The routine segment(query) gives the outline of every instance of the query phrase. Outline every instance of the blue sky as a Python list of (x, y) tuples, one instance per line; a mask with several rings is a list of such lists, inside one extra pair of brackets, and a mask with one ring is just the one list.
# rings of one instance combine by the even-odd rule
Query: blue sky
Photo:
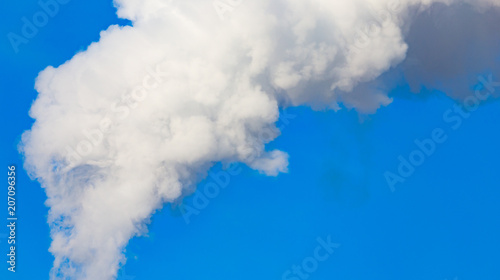
[[(360, 115), (353, 110), (329, 111), (313, 111), (308, 107), (289, 108), (286, 112), (295, 116), (284, 128), (281, 135), (268, 146), (285, 151), (290, 155), (289, 173), (270, 178), (243, 166), (240, 174), (230, 177), (230, 184), (187, 224), (178, 209), (167, 205), (153, 216), (147, 237), (133, 237), (126, 249), (127, 263), (119, 273), (119, 279), (282, 279), (283, 273), (313, 254), (318, 244), (317, 238), (328, 238), (340, 245), (326, 261), (320, 263), (309, 279), (406, 279), (410, 280), (455, 279), (500, 279), (500, 247), (499, 190), (500, 126), (495, 120), (499, 117), (500, 104), (496, 101), (483, 104), (455, 131), (443, 119), (443, 114), (455, 103), (444, 95), (436, 92), (425, 98), (414, 98), (405, 85), (391, 92), (394, 102), (373, 115)], [(2, 163), (6, 173), (7, 165), (14, 164), (18, 167), (18, 252), (17, 273), (8, 272), (5, 262), (7, 248), (5, 239), (0, 240), (3, 268), (0, 272), (0, 279), (47, 279), (54, 259), (48, 251), (50, 244), (49, 228), (46, 222), (48, 208), (44, 206), (46, 196), (37, 182), (31, 181), (22, 169), (22, 159), (16, 147), (22, 133), (31, 127), (32, 122), (27, 113), (36, 95), (33, 79), (48, 65), (58, 66), (99, 37), (99, 32), (112, 24), (128, 24), (123, 20), (117, 19), (113, 5), (107, 1), (72, 1), (61, 7), (61, 11), (15, 54), (5, 35), (9, 32), (19, 32), (22, 25), (20, 18), (35, 13), (39, 8), (36, 0), (20, 2), (2, 2), (0, 59), (2, 70), (0, 85), (2, 96)], [(396, 186), (396, 192), (391, 192), (384, 177), (384, 172), (397, 170), (399, 154), (406, 157), (417, 148), (413, 140), (429, 138), (435, 128), (442, 128), (449, 137), (405, 182)], [(184, 200), (184, 205), (192, 205), (192, 196)], [(6, 190), (0, 193), (1, 201), (6, 201)], [(220, 172), (222, 166), (216, 165), (211, 171)], [(210, 182), (208, 177), (200, 186)], [(7, 233), (3, 227), (0, 234)]]

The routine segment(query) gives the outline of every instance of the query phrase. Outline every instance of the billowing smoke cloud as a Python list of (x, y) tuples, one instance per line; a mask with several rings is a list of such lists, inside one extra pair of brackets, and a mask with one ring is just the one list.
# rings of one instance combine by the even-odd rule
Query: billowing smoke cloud
[(192, 190), (215, 162), (241, 162), (272, 177), (287, 170), (288, 154), (277, 150), (266, 150), (265, 144), (279, 135), (279, 129), (270, 129), (278, 119), (280, 107), (303, 105), (329, 109), (353, 108), (362, 113), (372, 113), (393, 100), (387, 95), (394, 76), (406, 79), (417, 92), (422, 85), (450, 91), (450, 96), (459, 99), (454, 82), (458, 80), (461, 89), (468, 89), (475, 82), (467, 80), (470, 75), (485, 70), (496, 71), (495, 52), (498, 48), (499, 2), (492, 0), (475, 1), (457, 0), (359, 0), (341, 1), (321, 0), (299, 1), (230, 0), (226, 1), (116, 0), (119, 16), (132, 20), (134, 26), (112, 26), (101, 34), (101, 39), (59, 67), (47, 67), (35, 81), (39, 95), (30, 112), (36, 123), (23, 136), (21, 148), (26, 157), (25, 166), (32, 177), (38, 179), (46, 191), (53, 242), (50, 249), (55, 258), (51, 279), (113, 279), (119, 267), (125, 260), (122, 253), (131, 237), (145, 233), (146, 225), (154, 210)]

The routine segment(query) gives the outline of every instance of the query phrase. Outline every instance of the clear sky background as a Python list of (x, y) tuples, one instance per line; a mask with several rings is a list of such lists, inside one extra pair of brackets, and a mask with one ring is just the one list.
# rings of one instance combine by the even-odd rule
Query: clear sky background
[[(313, 254), (318, 238), (329, 237), (341, 246), (310, 275), (310, 279), (385, 279), (389, 280), (500, 279), (500, 208), (499, 169), (500, 149), (500, 105), (497, 101), (485, 103), (455, 130), (443, 120), (443, 113), (453, 106), (454, 102), (441, 93), (424, 94), (425, 98), (412, 96), (407, 87), (403, 86), (392, 92), (394, 103), (369, 116), (361, 116), (350, 110), (315, 112), (308, 108), (290, 108), (286, 112), (295, 116), (284, 125), (281, 136), (268, 146), (290, 153), (289, 173), (274, 178), (262, 175), (245, 167), (240, 174), (230, 177), (230, 184), (203, 209), (187, 223), (178, 208), (167, 205), (152, 217), (148, 236), (133, 238), (126, 249), (127, 262), (117, 279), (242, 279), (281, 279), (284, 272)], [(53, 259), (48, 250), (50, 242), (45, 195), (37, 182), (31, 181), (22, 169), (22, 159), (16, 148), (22, 132), (30, 128), (32, 123), (27, 113), (35, 97), (34, 78), (48, 65), (58, 66), (99, 38), (99, 32), (112, 24), (128, 24), (116, 17), (111, 1), (71, 1), (44, 27), (15, 54), (5, 35), (9, 32), (20, 33), (22, 16), (30, 16), (40, 9), (36, 1), (28, 0), (21, 3), (10, 1), (0, 3), (0, 26), (2, 37), (0, 48), (2, 108), (2, 179), (6, 182), (7, 165), (14, 164), (18, 167), (17, 213), (19, 218), (17, 232), (18, 252), (16, 274), (7, 271), (5, 227), (0, 227), (1, 279), (47, 279)], [(403, 183), (396, 185), (396, 191), (392, 193), (383, 176), (386, 171), (397, 172), (399, 154), (406, 157), (417, 148), (413, 140), (429, 138), (435, 128), (442, 128), (449, 138)], [(7, 208), (4, 202), (0, 207), (5, 224)], [(6, 183), (4, 183), (0, 201), (6, 201)], [(192, 205), (192, 198), (186, 198), (183, 205)], [(222, 168), (216, 165), (212, 171), (219, 172)], [(200, 186), (212, 181), (209, 177)]]

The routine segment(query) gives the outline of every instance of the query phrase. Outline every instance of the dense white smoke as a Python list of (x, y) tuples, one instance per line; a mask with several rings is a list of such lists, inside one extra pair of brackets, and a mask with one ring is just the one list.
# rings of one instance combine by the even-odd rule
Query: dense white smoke
[[(206, 0), (115, 0), (119, 16), (133, 21), (133, 27), (112, 26), (101, 34), (101, 39), (59, 67), (47, 67), (35, 81), (39, 95), (30, 112), (36, 123), (23, 136), (21, 148), (26, 158), (25, 167), (33, 178), (37, 178), (46, 190), (53, 241), (50, 250), (55, 257), (52, 279), (74, 279), (105, 280), (115, 278), (119, 267), (125, 260), (122, 253), (130, 238), (145, 232), (150, 215), (164, 203), (173, 201), (195, 185), (215, 162), (243, 162), (252, 168), (273, 176), (287, 171), (288, 157), (286, 152), (265, 150), (265, 144), (280, 134), (276, 128), (272, 135), (261, 136), (263, 129), (268, 134), (279, 116), (279, 107), (302, 105), (331, 109), (354, 108), (361, 113), (371, 113), (392, 102), (387, 93), (398, 72), (418, 91), (423, 86), (452, 91), (455, 80), (466, 89), (474, 83), (469, 77), (483, 70), (496, 71), (495, 53), (498, 49), (499, 2), (492, 0), (475, 1), (429, 0), (286, 0), (218, 0), (214, 2)], [(447, 11), (460, 13), (461, 18), (441, 16)], [(458, 100), (461, 96), (454, 91), (449, 94)], [(471, 38), (476, 44), (466, 43)]]

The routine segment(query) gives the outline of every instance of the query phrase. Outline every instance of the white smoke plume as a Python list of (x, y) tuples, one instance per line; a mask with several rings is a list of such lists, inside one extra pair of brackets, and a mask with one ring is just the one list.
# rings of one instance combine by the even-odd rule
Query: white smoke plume
[[(484, 68), (496, 72), (495, 51), (499, 49), (499, 0), (336, 0), (285, 1), (209, 0), (115, 0), (118, 16), (132, 20), (132, 26), (112, 26), (102, 32), (100, 40), (56, 68), (50, 66), (40, 73), (36, 81), (38, 96), (29, 113), (35, 120), (33, 127), (23, 135), (21, 149), (25, 156), (25, 169), (45, 187), (53, 243), (49, 249), (55, 258), (51, 279), (74, 279), (103, 280), (114, 279), (120, 266), (125, 262), (123, 251), (131, 237), (147, 232), (146, 226), (153, 212), (189, 191), (205, 176), (208, 169), (216, 162), (243, 162), (252, 168), (273, 176), (287, 171), (288, 155), (283, 151), (265, 149), (265, 144), (279, 135), (278, 129), (269, 137), (262, 137), (262, 131), (277, 122), (280, 107), (304, 105), (325, 109), (353, 108), (362, 113), (372, 113), (391, 102), (388, 92), (394, 76), (402, 75), (417, 93), (422, 85), (452, 91), (454, 82), (460, 79), (463, 89), (473, 85), (467, 79)], [(461, 13), (463, 18), (441, 17), (447, 11)], [(467, 45), (468, 36), (472, 36), (476, 43)], [(450, 96), (459, 99), (461, 95), (451, 91)], [(471, 52), (476, 55), (473, 61), (469, 60)]]

